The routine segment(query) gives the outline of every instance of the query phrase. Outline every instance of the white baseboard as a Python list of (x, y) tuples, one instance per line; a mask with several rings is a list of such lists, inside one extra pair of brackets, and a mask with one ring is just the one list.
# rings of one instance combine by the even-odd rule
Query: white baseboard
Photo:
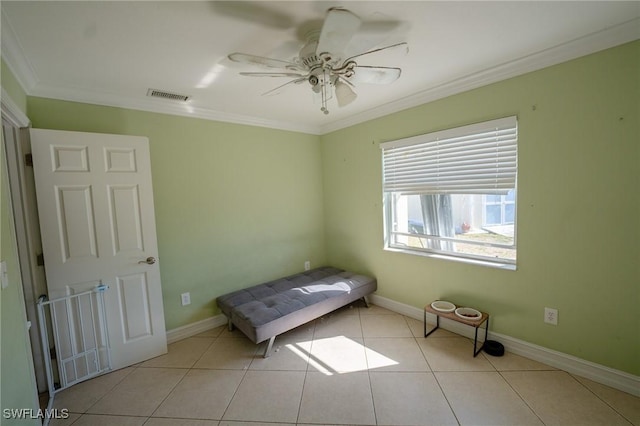
[[(636, 396), (640, 396), (640, 377), (556, 351), (505, 335), (489, 331), (489, 338), (502, 343), (507, 351), (545, 364), (562, 370), (626, 392)], [(191, 324), (167, 331), (167, 343), (172, 343), (227, 324), (227, 317), (220, 314)], [(407, 305), (375, 294), (367, 297), (371, 303), (417, 320), (423, 321), (425, 313), (422, 309)], [(447, 330), (469, 338), (474, 338), (474, 329), (457, 322), (441, 318), (440, 327)], [(427, 313), (427, 318), (435, 322), (435, 315)], [(484, 338), (484, 332), (479, 330), (479, 339)]]
[(227, 324), (227, 318), (222, 314), (220, 314), (209, 318), (167, 331), (166, 334), (168, 344), (196, 335), (214, 328)]
[[(497, 341), (504, 345), (505, 349), (510, 352), (594, 381), (623, 391), (640, 397), (640, 377), (618, 370), (611, 368), (556, 351), (505, 335), (489, 331), (489, 339)], [(408, 305), (377, 295), (373, 295), (368, 297), (371, 303), (417, 320), (424, 321), (424, 310)], [(474, 338), (474, 329), (457, 322), (441, 318), (440, 327), (447, 330), (470, 338)], [(427, 313), (427, 318), (435, 322), (435, 315)], [(479, 339), (484, 338), (484, 331), (479, 331)]]

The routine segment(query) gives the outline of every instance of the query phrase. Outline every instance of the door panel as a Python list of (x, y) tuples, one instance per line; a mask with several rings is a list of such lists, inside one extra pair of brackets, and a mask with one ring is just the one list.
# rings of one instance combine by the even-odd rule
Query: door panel
[(150, 303), (149, 298), (146, 274), (136, 274), (117, 278), (117, 284), (120, 297), (121, 311), (123, 316), (122, 323), (124, 326), (124, 339), (126, 342), (148, 337), (152, 335)]
[(106, 168), (107, 172), (136, 172), (136, 167), (135, 150), (122, 148), (118, 149), (113, 148), (105, 149)]
[(142, 232), (142, 222), (139, 199), (138, 186), (109, 186), (109, 202), (111, 217), (112, 244), (114, 248), (114, 256), (124, 252), (144, 252)]
[(87, 257), (98, 258), (96, 238), (96, 230), (94, 221), (93, 202), (90, 186), (63, 186), (55, 187), (56, 195), (59, 237), (62, 247), (62, 262), (64, 263), (78, 259), (81, 263)]
[(52, 146), (52, 156), (53, 172), (89, 172), (88, 151), (88, 146), (82, 146), (74, 147), (72, 146)]
[(149, 257), (158, 258), (148, 139), (142, 137), (31, 129), (32, 151), (49, 298), (53, 299), (92, 288), (99, 282), (109, 287), (105, 294), (106, 320), (113, 368), (121, 368), (167, 352), (159, 266), (157, 262), (149, 264), (143, 261)]

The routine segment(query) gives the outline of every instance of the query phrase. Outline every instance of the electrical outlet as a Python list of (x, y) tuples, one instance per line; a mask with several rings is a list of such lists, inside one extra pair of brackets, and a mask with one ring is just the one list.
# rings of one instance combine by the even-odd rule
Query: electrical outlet
[(310, 270), (311, 266), (309, 261), (308, 260), (304, 262), (304, 270), (306, 271)]
[(544, 314), (544, 322), (549, 324), (556, 325), (558, 324), (558, 310), (553, 308), (549, 308), (545, 307)]
[(191, 303), (190, 298), (190, 293), (188, 292), (186, 293), (182, 293), (181, 296), (181, 300), (182, 306), (185, 306), (190, 304)]

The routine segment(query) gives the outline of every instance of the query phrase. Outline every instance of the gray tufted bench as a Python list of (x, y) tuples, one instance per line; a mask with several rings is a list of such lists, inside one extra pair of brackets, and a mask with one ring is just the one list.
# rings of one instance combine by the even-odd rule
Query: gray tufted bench
[(322, 267), (294, 275), (230, 293), (217, 298), (217, 304), (227, 318), (231, 329), (234, 325), (256, 344), (269, 340), (264, 353), (265, 358), (269, 356), (276, 336), (335, 310), (374, 292), (377, 288), (376, 278), (356, 274), (332, 267)]

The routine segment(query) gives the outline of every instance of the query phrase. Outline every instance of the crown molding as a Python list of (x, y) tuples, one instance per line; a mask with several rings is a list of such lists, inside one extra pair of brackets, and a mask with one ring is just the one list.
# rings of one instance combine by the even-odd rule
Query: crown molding
[(69, 88), (48, 87), (44, 85), (38, 85), (29, 92), (30, 96), (77, 102), (157, 113), (216, 121), (297, 132), (308, 134), (319, 135), (320, 129), (314, 126), (307, 126), (294, 123), (264, 119), (257, 117), (228, 113), (194, 106), (184, 102), (159, 99), (135, 99), (116, 95)]
[(600, 51), (640, 39), (640, 18), (636, 18), (620, 24), (520, 58), (436, 86), (404, 98), (325, 125), (321, 127), (321, 134), (325, 134), (420, 105), (504, 80), (565, 62)]
[(168, 102), (155, 99), (137, 99), (67, 87), (52, 87), (41, 83), (33, 67), (28, 60), (9, 21), (4, 12), (1, 12), (1, 56), (12, 73), (27, 95), (32, 96), (130, 109), (224, 122), (245, 125), (254, 126), (319, 135), (321, 129), (317, 126), (309, 126), (296, 123), (279, 121), (218, 111), (175, 102)]
[(234, 114), (194, 106), (150, 99), (137, 99), (71, 88), (48, 87), (40, 82), (33, 68), (26, 58), (13, 30), (2, 12), (2, 56), (27, 95), (130, 109), (181, 116), (318, 135), (322, 135), (447, 97), (574, 59), (629, 42), (640, 39), (640, 18), (636, 18), (620, 24), (520, 58), (450, 81), (431, 87), (413, 95), (319, 126), (272, 120), (257, 117)]
[(5, 90), (6, 89), (2, 88), (0, 98), (1, 109), (3, 116), (8, 120), (14, 125), (18, 127), (29, 127), (31, 123), (29, 119), (20, 108), (13, 100)]

